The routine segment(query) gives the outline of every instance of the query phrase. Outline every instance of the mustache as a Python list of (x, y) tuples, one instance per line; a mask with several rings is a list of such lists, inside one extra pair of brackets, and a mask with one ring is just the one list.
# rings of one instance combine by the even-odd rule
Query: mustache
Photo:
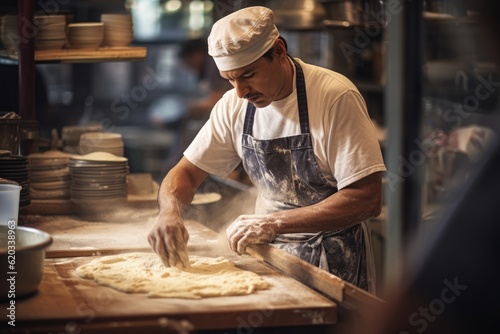
[(249, 94), (251, 93), (247, 94), (243, 97), (246, 99), (250, 100), (260, 96), (261, 95), (257, 93)]

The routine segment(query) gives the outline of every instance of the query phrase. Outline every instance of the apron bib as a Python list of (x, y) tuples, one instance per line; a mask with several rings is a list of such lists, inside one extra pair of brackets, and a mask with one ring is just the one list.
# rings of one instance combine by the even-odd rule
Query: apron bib
[[(321, 172), (315, 158), (309, 127), (307, 99), (303, 71), (299, 64), (292, 58), (296, 71), (296, 85), (301, 134), (297, 135), (269, 140), (259, 140), (251, 137), (256, 107), (248, 102), (242, 139), (243, 163), (246, 172), (258, 191), (256, 206), (256, 214), (268, 213), (312, 205), (319, 202), (335, 193), (337, 189), (328, 184)], [(339, 277), (344, 280), (370, 292), (375, 292), (375, 274), (369, 227), (365, 221), (342, 230), (314, 233), (299, 233), (278, 235), (271, 245), (284, 250)]]

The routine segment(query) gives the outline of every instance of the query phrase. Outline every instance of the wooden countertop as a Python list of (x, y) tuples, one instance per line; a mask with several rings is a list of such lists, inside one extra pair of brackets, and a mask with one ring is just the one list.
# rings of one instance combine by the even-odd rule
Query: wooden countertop
[[(214, 257), (223, 256), (241, 268), (255, 272), (271, 283), (271, 288), (251, 295), (190, 300), (174, 298), (149, 298), (140, 294), (129, 294), (98, 285), (93, 281), (80, 278), (73, 272), (76, 267), (95, 258), (110, 253), (150, 250), (144, 237), (154, 222), (153, 216), (137, 214), (126, 221), (100, 222), (83, 221), (67, 216), (44, 216), (22, 217), (23, 225), (45, 230), (53, 236), (54, 242), (48, 250), (44, 268), (44, 276), (36, 294), (16, 301), (16, 327), (11, 329), (20, 332), (28, 330), (32, 333), (66, 332), (69, 325), (79, 333), (137, 333), (140, 329), (148, 333), (165, 332), (166, 325), (176, 321), (187, 323), (197, 331), (229, 328), (250, 331), (254, 328), (283, 326), (331, 325), (337, 323), (337, 304), (275, 268), (252, 256), (238, 256), (228, 250), (226, 241), (222, 243), (219, 234), (194, 221), (185, 222), (190, 234), (189, 253)], [(0, 304), (2, 315), (6, 317), (6, 304)]]
[[(262, 327), (271, 326), (282, 326), (332, 324), (336, 322), (336, 304), (289, 277), (282, 275), (270, 267), (252, 257), (238, 257), (227, 255), (225, 257), (234, 262), (238, 267), (255, 272), (271, 283), (271, 288), (251, 295), (241, 296), (209, 298), (198, 300), (190, 300), (174, 298), (148, 298), (140, 294), (129, 294), (97, 285), (94, 281), (79, 278), (73, 270), (78, 266), (88, 262), (92, 258), (86, 257), (48, 259), (45, 264), (44, 277), (37, 294), (16, 303), (16, 330), (37, 329), (44, 332), (60, 332), (69, 321), (82, 329), (93, 327), (106, 326), (113, 322), (126, 319), (133, 328), (135, 322), (160, 322), (162, 318), (187, 320), (198, 330), (236, 328), (246, 322), (251, 325), (253, 321)], [(1, 307), (5, 313), (6, 307)], [(119, 327), (116, 332), (121, 332)]]

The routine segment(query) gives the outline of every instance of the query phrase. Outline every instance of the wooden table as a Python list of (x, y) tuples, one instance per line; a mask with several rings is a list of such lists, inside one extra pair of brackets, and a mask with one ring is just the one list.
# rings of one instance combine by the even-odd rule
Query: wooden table
[[(253, 332), (257, 329), (277, 327), (332, 325), (337, 322), (337, 304), (294, 279), (252, 256), (238, 256), (228, 250), (226, 241), (222, 244), (218, 234), (196, 222), (186, 222), (191, 236), (188, 250), (191, 254), (215, 257), (223, 256), (242, 268), (259, 274), (271, 284), (271, 288), (246, 296), (221, 297), (196, 300), (173, 298), (149, 298), (141, 294), (129, 294), (98, 285), (93, 281), (80, 278), (75, 274), (75, 268), (97, 257), (111, 253), (135, 251), (150, 251), (143, 238), (150, 227), (150, 218), (139, 222), (87, 222), (68, 217), (43, 217), (37, 216), (27, 225), (47, 231), (54, 237), (54, 242), (47, 252), (42, 283), (35, 294), (16, 301), (16, 324), (15, 331), (20, 332), (28, 330), (32, 333), (136, 333), (141, 330), (145, 333), (167, 332), (176, 326), (186, 326), (197, 331), (231, 329), (244, 333)], [(6, 317), (6, 304), (1, 304), (2, 316)], [(99, 241), (111, 238), (115, 238), (107, 244)], [(129, 237), (120, 241), (120, 235)], [(131, 241), (135, 236), (137, 243)]]

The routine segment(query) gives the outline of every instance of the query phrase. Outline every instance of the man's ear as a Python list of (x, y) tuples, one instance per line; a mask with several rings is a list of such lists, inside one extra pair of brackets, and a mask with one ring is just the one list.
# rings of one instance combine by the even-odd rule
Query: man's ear
[(286, 55), (287, 53), (286, 47), (281, 39), (278, 39), (276, 43), (276, 46), (275, 51), (278, 56)]

